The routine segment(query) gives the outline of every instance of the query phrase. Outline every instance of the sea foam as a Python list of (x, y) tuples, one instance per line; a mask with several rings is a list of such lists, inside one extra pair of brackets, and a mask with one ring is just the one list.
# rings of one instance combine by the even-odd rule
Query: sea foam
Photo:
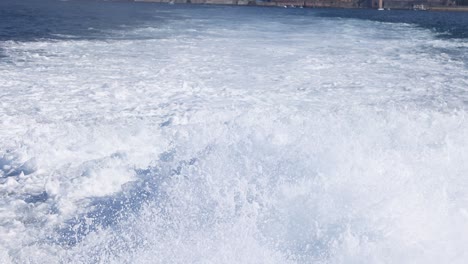
[(468, 258), (465, 248), (468, 241), (468, 123), (466, 117), (468, 70), (459, 52), (467, 49), (464, 40), (437, 39), (433, 32), (409, 25), (336, 18), (304, 17), (271, 18), (263, 23), (231, 23), (220, 17), (190, 20), (189, 10), (187, 20), (175, 20), (162, 27), (154, 24), (103, 31), (109, 39), (75, 39), (0, 42), (6, 60), (0, 61), (0, 125), (0, 259), (2, 263), (435, 263), (465, 263)]

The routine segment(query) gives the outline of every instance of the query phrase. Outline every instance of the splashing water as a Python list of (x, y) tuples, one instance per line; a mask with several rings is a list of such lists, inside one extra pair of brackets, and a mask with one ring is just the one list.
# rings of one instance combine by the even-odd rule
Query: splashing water
[(60, 30), (46, 37), (22, 40), (6, 39), (0, 42), (0, 263), (456, 263), (465, 263), (468, 259), (465, 248), (468, 240), (468, 127), (466, 106), (468, 101), (467, 40), (462, 38), (439, 38), (436, 32), (412, 24), (392, 23), (318, 15), (313, 11), (223, 7), (190, 7), (108, 3), (99, 5), (122, 6), (145, 13), (147, 17), (135, 24), (104, 26), (65, 35)]

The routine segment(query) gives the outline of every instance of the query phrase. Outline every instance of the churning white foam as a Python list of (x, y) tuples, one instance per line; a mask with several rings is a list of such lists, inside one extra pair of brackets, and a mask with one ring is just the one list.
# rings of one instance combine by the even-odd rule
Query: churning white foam
[(123, 39), (95, 40), (73, 40), (0, 43), (7, 57), (0, 65), (0, 136), (0, 262), (5, 263), (412, 263), (465, 263), (468, 259), (465, 247), (468, 241), (468, 128), (465, 106), (468, 101), (468, 71), (464, 62), (443, 50), (455, 51), (467, 42), (435, 39), (431, 32), (404, 25), (340, 19), (310, 18), (299, 21), (272, 22), (253, 26), (249, 23), (208, 23), (196, 20), (191, 24), (175, 22), (164, 28), (148, 26), (120, 31)]

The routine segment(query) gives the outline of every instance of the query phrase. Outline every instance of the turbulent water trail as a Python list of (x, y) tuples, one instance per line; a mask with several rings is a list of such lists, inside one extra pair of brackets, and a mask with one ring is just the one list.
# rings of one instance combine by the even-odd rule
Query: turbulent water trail
[[(222, 15), (212, 17), (198, 14), (204, 9), (178, 8), (154, 11), (155, 17), (137, 25), (98, 29), (100, 38), (69, 36), (21, 41), (0, 41), (0, 263), (409, 263), (465, 263), (468, 258), (465, 248), (468, 241), (468, 125), (466, 108), (468, 99), (467, 39), (441, 39), (432, 31), (411, 25), (265, 11), (260, 14), (239, 14), (240, 8), (218, 7)], [(228, 18), (234, 15), (245, 19), (235, 23)]]

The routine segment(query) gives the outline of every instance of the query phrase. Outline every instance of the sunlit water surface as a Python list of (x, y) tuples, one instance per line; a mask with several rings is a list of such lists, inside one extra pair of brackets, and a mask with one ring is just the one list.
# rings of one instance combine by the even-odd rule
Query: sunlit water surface
[(468, 263), (468, 224), (468, 16), (464, 13), (446, 13), (401, 11), (292, 9), (79, 2), (17, 2), (6, 0), (0, 6), (0, 263), (19, 263)]

